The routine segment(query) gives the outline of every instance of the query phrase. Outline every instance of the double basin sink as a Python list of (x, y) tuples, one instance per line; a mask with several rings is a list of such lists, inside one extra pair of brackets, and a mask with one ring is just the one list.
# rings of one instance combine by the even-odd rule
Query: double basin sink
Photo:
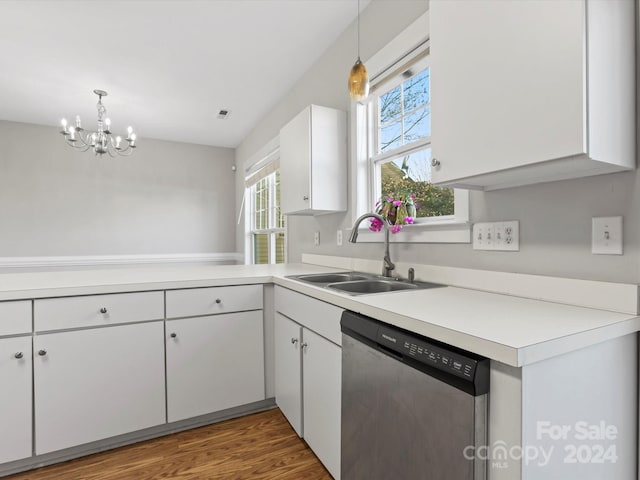
[(445, 285), (423, 282), (411, 282), (395, 278), (386, 277), (357, 272), (347, 272), (343, 273), (309, 274), (288, 276), (287, 278), (291, 278), (300, 281), (329, 289), (339, 291), (351, 295), (358, 295), (384, 293), (398, 291), (424, 289), (442, 287)]

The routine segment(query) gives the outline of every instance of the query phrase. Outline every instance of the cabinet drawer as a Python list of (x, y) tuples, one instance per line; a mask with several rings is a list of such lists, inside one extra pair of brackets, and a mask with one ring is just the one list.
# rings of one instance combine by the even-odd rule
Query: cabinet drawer
[(243, 285), (241, 286), (230, 286), (174, 290), (166, 292), (166, 300), (167, 318), (172, 318), (205, 315), (262, 309), (263, 304), (262, 285)]
[(32, 329), (31, 320), (31, 301), (9, 301), (7, 302), (0, 302), (0, 336), (20, 334), (27, 333), (31, 333)]
[(43, 331), (118, 324), (159, 319), (164, 319), (164, 303), (163, 292), (148, 292), (71, 297), (35, 300), (34, 307), (34, 331)]
[(281, 287), (276, 286), (275, 291), (275, 310), (333, 342), (338, 345), (341, 345), (341, 338), (340, 321), (343, 309), (333, 305)]

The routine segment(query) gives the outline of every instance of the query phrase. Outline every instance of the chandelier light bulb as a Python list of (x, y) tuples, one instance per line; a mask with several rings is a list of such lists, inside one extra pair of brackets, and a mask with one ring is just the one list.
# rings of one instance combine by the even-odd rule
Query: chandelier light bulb
[(61, 121), (61, 123), (64, 129), (66, 130), (67, 125), (67, 121), (66, 118), (63, 118)]
[(133, 130), (132, 126), (128, 126), (127, 130), (128, 134), (128, 137), (131, 137), (132, 132), (133, 134)]
[(105, 121), (105, 126), (106, 124), (107, 128), (109, 128), (111, 124), (111, 122), (110, 118), (106, 118)]
[(117, 136), (116, 139), (116, 147), (114, 148), (119, 149), (120, 147), (120, 146), (122, 139), (120, 136)]
[(79, 130), (81, 127), (81, 120), (79, 115), (77, 115), (76, 118), (76, 126)]

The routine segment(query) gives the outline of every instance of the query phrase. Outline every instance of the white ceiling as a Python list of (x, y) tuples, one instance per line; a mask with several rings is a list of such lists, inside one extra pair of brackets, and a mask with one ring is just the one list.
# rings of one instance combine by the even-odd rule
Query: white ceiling
[[(85, 1), (55, 0), (1, 0), (0, 5), (0, 119), (57, 126), (63, 116), (70, 120), (80, 113), (85, 128), (95, 128), (97, 98), (92, 92), (96, 87), (110, 93), (103, 101), (116, 133), (122, 133), (132, 123), (141, 139), (145, 137), (218, 146), (235, 147), (358, 15), (356, 0), (103, 0)], [(232, 110), (229, 119), (222, 121), (215, 117), (221, 108)]]

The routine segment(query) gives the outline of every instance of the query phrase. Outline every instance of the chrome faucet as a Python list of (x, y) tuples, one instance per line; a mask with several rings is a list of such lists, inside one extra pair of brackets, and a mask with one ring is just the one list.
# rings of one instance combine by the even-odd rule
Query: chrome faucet
[(394, 263), (390, 260), (389, 245), (389, 223), (381, 216), (374, 213), (365, 213), (356, 220), (353, 227), (349, 242), (356, 243), (358, 235), (358, 227), (362, 221), (368, 218), (376, 218), (381, 222), (385, 232), (385, 252), (383, 262), (383, 268), (382, 275), (386, 277), (391, 277), (391, 274), (395, 267)]

